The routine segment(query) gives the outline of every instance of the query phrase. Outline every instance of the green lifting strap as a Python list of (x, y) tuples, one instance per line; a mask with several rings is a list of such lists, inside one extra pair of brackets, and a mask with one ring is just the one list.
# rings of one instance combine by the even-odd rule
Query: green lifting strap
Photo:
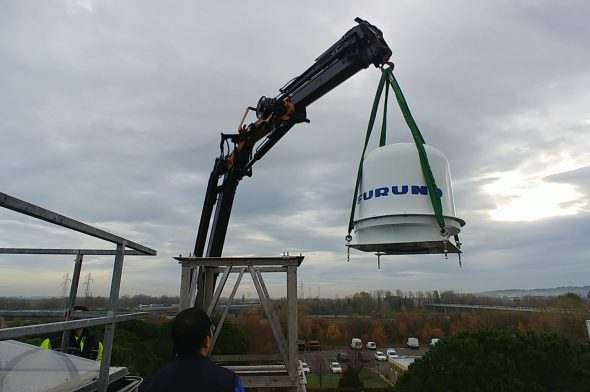
[(424, 176), (435, 215), (436, 220), (441, 230), (441, 234), (446, 235), (445, 221), (443, 216), (441, 198), (438, 193), (436, 185), (424, 146), (425, 142), (412, 116), (404, 96), (398, 83), (393, 74), (391, 67), (382, 72), (386, 74), (393, 89), (397, 100), (406, 122), (410, 129), (419, 153), (422, 171)]
[(365, 142), (363, 150), (359, 164), (357, 175), (357, 179), (352, 203), (348, 229), (348, 236), (352, 231), (354, 223), (354, 215), (357, 202), (358, 192), (359, 191), (362, 177), (362, 170), (363, 162), (368, 143), (371, 135), (374, 124), (377, 111), (381, 96), (386, 79), (386, 74), (382, 73), (375, 96), (366, 133)]
[[(412, 116), (404, 96), (399, 85), (392, 72), (393, 68), (382, 69), (382, 74), (375, 97), (371, 114), (359, 167), (354, 195), (349, 222), (348, 233), (350, 234), (354, 225), (354, 215), (360, 186), (362, 177), (362, 166), (367, 146), (373, 127), (378, 106), (383, 88), (384, 81), (388, 80), (392, 87), (405, 120), (411, 132), (418, 151), (422, 170), (427, 186), (429, 195), (435, 215), (436, 220), (441, 230), (441, 234), (447, 235), (442, 209), (442, 203), (438, 194), (436, 185), (424, 146), (425, 142)], [(386, 99), (384, 105), (384, 111), (380, 142), (380, 147), (385, 145), (387, 100), (388, 94), (388, 90), (386, 90)]]
[(381, 131), (379, 147), (382, 147), (386, 145), (386, 131), (387, 107), (389, 95), (389, 86), (387, 83), (385, 86), (385, 96), (383, 110), (383, 115)]

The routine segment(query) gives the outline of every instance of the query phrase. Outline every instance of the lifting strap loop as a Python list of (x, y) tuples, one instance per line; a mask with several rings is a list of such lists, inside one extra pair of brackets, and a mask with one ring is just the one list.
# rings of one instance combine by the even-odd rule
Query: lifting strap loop
[(365, 153), (367, 150), (367, 146), (371, 137), (371, 133), (373, 130), (373, 126), (375, 123), (375, 118), (377, 115), (377, 110), (385, 82), (386, 77), (384, 72), (382, 73), (373, 102), (373, 107), (371, 110), (371, 115), (369, 118), (369, 124), (367, 127), (367, 134), (365, 137), (365, 143), (359, 164), (359, 168), (356, 177), (356, 184), (354, 188), (354, 195), (352, 199), (352, 206), (350, 209), (350, 217), (348, 221), (348, 234), (350, 234), (354, 225), (354, 212), (356, 208), (358, 193), (361, 186), (361, 180), (363, 176), (363, 161), (365, 158)]
[[(441, 230), (441, 235), (448, 236), (442, 211), (442, 205), (441, 200), (432, 172), (424, 146), (425, 141), (419, 129), (412, 116), (404, 96), (398, 83), (393, 74), (393, 68), (391, 67), (386, 69), (382, 69), (382, 74), (375, 97), (368, 126), (363, 150), (359, 165), (356, 184), (349, 222), (348, 232), (349, 236), (354, 226), (354, 214), (362, 177), (362, 167), (365, 154), (374, 123), (385, 80), (387, 80), (393, 89), (396, 99), (404, 117), (406, 123), (410, 129), (419, 154), (422, 171), (428, 190), (428, 192), (435, 215), (435, 218)], [(386, 119), (388, 92), (388, 86), (387, 86), (380, 140), (380, 148), (386, 144)]]
[(386, 145), (386, 127), (387, 111), (387, 107), (389, 95), (389, 84), (385, 84), (385, 96), (383, 110), (383, 117), (381, 131), (379, 147), (382, 147)]
[(397, 100), (406, 122), (411, 131), (413, 137), (419, 154), (423, 174), (427, 185), (428, 191), (435, 215), (436, 220), (441, 230), (441, 235), (446, 235), (445, 223), (442, 211), (442, 205), (441, 200), (432, 172), (424, 146), (425, 141), (416, 124), (410, 111), (404, 96), (399, 85), (392, 72), (392, 68), (388, 68), (382, 72), (386, 74), (393, 89)]
[(363, 162), (368, 143), (371, 135), (377, 112), (378, 106), (386, 79), (385, 73), (382, 73), (375, 96), (366, 133), (365, 142), (359, 165), (354, 193), (348, 227), (348, 233), (349, 235), (352, 231), (354, 223), (354, 217), (358, 194), (360, 187), (362, 176), (362, 170)]

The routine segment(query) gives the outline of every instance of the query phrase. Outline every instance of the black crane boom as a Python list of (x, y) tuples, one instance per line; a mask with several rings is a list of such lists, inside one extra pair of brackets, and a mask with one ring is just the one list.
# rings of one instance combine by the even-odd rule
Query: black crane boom
[[(221, 134), (221, 154), (216, 160), (208, 182), (193, 255), (200, 257), (204, 255), (207, 236), (209, 240), (205, 257), (217, 257), (221, 256), (237, 186), (244, 176), (251, 176), (253, 164), (260, 159), (297, 123), (307, 122), (306, 107), (357, 73), (373, 64), (377, 67), (387, 64), (392, 54), (379, 29), (362, 19), (356, 18), (357, 25), (351, 29), (339, 40), (315, 60), (314, 64), (299, 76), (291, 80), (280, 89), (278, 95), (273, 98), (261, 97), (256, 108), (247, 108), (256, 111), (257, 121), (246, 126), (241, 124), (237, 134)], [(234, 145), (231, 153), (225, 154), (223, 145), (231, 141)], [(203, 301), (203, 295), (199, 292), (196, 302)], [(216, 206), (212, 223), (211, 221), (214, 206)], [(199, 276), (199, 288), (202, 282)]]

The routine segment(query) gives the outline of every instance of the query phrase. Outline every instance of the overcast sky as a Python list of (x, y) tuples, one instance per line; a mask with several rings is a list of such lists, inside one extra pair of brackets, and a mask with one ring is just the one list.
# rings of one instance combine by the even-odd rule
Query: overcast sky
[[(394, 71), (425, 140), (447, 156), (452, 171), (457, 216), (468, 222), (461, 232), (464, 253), (462, 269), (453, 255), (446, 261), (442, 255), (384, 257), (378, 270), (375, 255), (353, 251), (348, 263), (344, 243), (355, 178), (371, 107), (380, 72), (371, 66), (308, 107), (309, 124), (298, 124), (254, 168), (254, 174), (239, 185), (224, 251), (225, 256), (274, 256), (287, 251), (306, 256), (299, 273), (305, 295), (344, 296), (363, 290), (453, 290), (461, 292), (590, 284), (590, 261), (586, 247), (590, 228), (590, 26), (588, 1), (378, 1), (218, 2), (156, 1), (8, 1), (3, 1), (0, 20), (0, 191), (159, 250), (157, 257), (126, 257), (121, 294), (178, 294), (180, 267), (171, 257), (192, 252), (208, 175), (219, 150), (219, 132), (234, 133), (245, 108), (256, 104), (261, 95), (276, 96), (280, 87), (309, 67), (317, 57), (353, 26), (357, 15), (379, 27), (393, 52)], [(0, 256), (0, 295), (60, 295), (62, 276), (73, 271), (73, 256)], [(0, 247), (113, 248), (109, 244), (2, 209), (0, 213)], [(113, 258), (86, 257), (82, 274), (92, 273), (94, 296), (108, 293)], [(410, 135), (393, 100), (388, 119), (390, 142), (410, 141)], [(268, 281), (272, 295), (284, 293), (284, 278), (276, 276)], [(255, 293), (247, 281), (241, 290), (247, 297)]]

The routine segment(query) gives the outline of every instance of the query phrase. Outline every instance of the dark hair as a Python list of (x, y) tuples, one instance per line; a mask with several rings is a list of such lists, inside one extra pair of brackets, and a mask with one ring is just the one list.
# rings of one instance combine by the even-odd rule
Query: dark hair
[(200, 348), (204, 346), (206, 338), (210, 332), (211, 321), (205, 312), (199, 308), (193, 307), (184, 310), (178, 313), (172, 322), (171, 329), (174, 348), (174, 353), (179, 356), (184, 356), (197, 353)]

